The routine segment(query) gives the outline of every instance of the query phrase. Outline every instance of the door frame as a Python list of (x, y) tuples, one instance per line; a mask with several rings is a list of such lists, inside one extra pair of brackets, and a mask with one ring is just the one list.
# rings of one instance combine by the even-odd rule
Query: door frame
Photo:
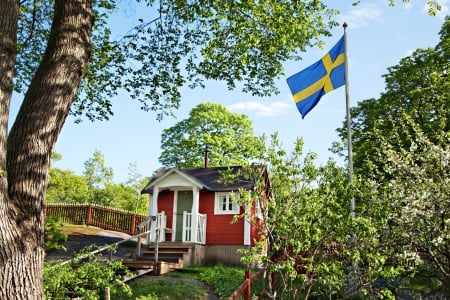
[[(173, 232), (172, 237), (172, 241), (175, 242), (182, 242), (182, 234), (184, 229), (183, 218), (183, 211), (190, 213), (192, 213), (192, 208), (194, 199), (194, 195), (193, 191), (190, 189), (188, 190), (178, 190), (174, 191), (173, 217), (173, 221), (172, 228)], [(179, 204), (180, 196), (179, 198), (179, 193), (183, 193), (184, 192), (191, 193), (190, 204), (190, 208), (184, 207), (183, 206), (184, 210), (180, 212), (178, 210), (180, 206)]]

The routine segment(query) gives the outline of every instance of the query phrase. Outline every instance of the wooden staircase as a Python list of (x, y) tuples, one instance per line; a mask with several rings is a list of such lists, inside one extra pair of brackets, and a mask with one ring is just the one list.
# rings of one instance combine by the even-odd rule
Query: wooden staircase
[[(192, 245), (180, 243), (167, 242), (158, 244), (158, 264), (157, 273), (162, 274), (174, 269), (182, 269), (186, 265), (190, 264), (192, 253)], [(156, 244), (152, 244), (148, 246), (148, 250), (143, 251), (140, 258), (135, 258), (127, 260), (122, 260), (123, 264), (131, 268), (142, 269), (150, 268), (154, 269), (155, 258), (156, 254)]]

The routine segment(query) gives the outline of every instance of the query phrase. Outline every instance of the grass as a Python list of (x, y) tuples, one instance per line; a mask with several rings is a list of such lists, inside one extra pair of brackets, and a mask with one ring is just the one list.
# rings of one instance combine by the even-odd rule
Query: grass
[[(207, 300), (207, 292), (197, 283), (200, 281), (212, 287), (216, 295), (221, 299), (228, 298), (244, 280), (244, 269), (242, 268), (219, 264), (212, 266), (190, 266), (178, 271), (173, 271), (159, 277), (149, 276), (138, 278), (129, 283), (130, 286), (133, 291), (133, 295), (129, 297), (123, 294), (115, 295), (114, 299), (128, 299), (147, 300), (164, 299), (171, 300), (182, 299)], [(260, 292), (261, 280), (257, 280), (252, 286), (252, 292), (257, 295)]]
[(162, 299), (171, 300), (183, 299), (198, 300), (207, 300), (207, 295), (206, 291), (194, 283), (187, 283), (183, 281), (171, 280), (167, 280), (170, 278), (146, 276), (131, 282), (130, 284), (133, 294), (130, 296), (121, 293), (114, 295), (114, 299), (123, 300), (129, 299), (148, 300)]

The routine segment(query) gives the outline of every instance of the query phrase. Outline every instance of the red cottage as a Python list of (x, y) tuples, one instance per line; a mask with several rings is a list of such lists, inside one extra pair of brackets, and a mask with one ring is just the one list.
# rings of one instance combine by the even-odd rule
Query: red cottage
[[(219, 262), (234, 264), (240, 264), (240, 256), (237, 252), (238, 249), (251, 247), (261, 238), (259, 229), (262, 221), (259, 217), (259, 205), (255, 204), (248, 208), (239, 205), (232, 200), (239, 196), (239, 191), (254, 189), (253, 182), (239, 175), (244, 171), (243, 167), (229, 167), (194, 168), (178, 169), (161, 169), (141, 192), (150, 194), (149, 207), (149, 216), (156, 216), (157, 222), (153, 222), (152, 231), (148, 238), (153, 243), (158, 239), (160, 249), (172, 247), (172, 251), (178, 248), (187, 247), (189, 254), (184, 256), (184, 265), (197, 264), (211, 264)], [(246, 218), (238, 218), (233, 222), (235, 216), (244, 213), (244, 209), (249, 209), (250, 214), (257, 222), (251, 222)], [(236, 176), (233, 182), (224, 181), (223, 172), (230, 172)], [(264, 170), (261, 175), (267, 178)], [(164, 230), (156, 231), (156, 227)]]

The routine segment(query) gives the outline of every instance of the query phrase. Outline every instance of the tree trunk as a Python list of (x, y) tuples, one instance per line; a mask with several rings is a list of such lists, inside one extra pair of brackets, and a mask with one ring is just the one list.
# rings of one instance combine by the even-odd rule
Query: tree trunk
[[(0, 299), (42, 299), (42, 271), (44, 256), (44, 244), (43, 240), (44, 220), (43, 210), (48, 178), (48, 170), (51, 153), (77, 91), (90, 55), (90, 43), (89, 39), (93, 23), (92, 0), (56, 0), (52, 27), (44, 57), (31, 83), (6, 142), (6, 181), (3, 176), (0, 194), (0, 210), (4, 217), (0, 219)], [(17, 9), (19, 4), (16, 0), (16, 7), (8, 9), (0, 19)], [(0, 138), (0, 147), (4, 147), (6, 135)], [(10, 24), (11, 31), (17, 28), (17, 21), (15, 25)], [(2, 122), (2, 134), (5, 129)], [(1, 3), (3, 11), (5, 6)]]

